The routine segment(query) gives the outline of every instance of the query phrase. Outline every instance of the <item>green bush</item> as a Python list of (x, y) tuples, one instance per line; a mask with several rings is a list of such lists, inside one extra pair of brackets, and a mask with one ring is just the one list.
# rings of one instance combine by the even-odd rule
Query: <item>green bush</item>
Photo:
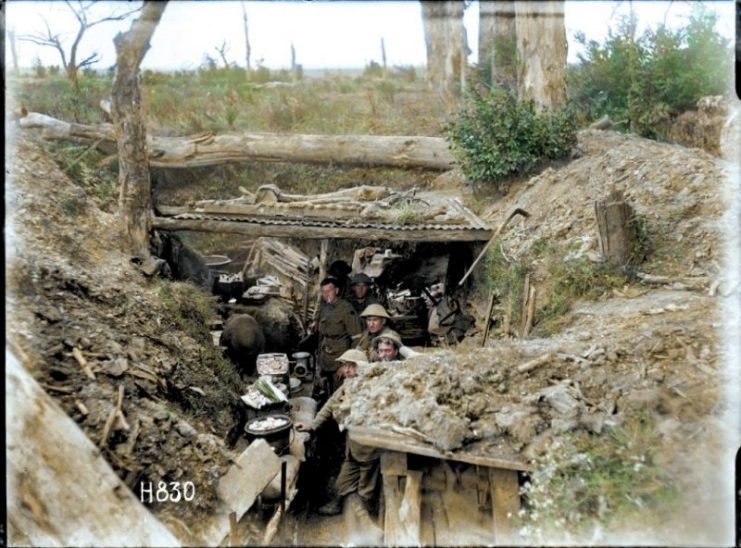
[(655, 29), (648, 29), (640, 36), (636, 35), (637, 19), (634, 15), (622, 18), (615, 31), (611, 29), (605, 42), (587, 41), (583, 33), (577, 33), (576, 38), (587, 50), (579, 56), (579, 64), (568, 68), (567, 80), (570, 97), (586, 114), (588, 119), (596, 119), (607, 114), (622, 127), (649, 138), (661, 138), (667, 128), (667, 122), (682, 112), (694, 108), (698, 99), (704, 96), (725, 94), (729, 91), (732, 57), (730, 43), (716, 31), (717, 15), (698, 4), (690, 15), (686, 28), (672, 30), (662, 25)]
[(510, 176), (527, 174), (547, 160), (567, 158), (576, 142), (576, 123), (568, 109), (556, 109), (539, 113), (532, 102), (518, 101), (512, 92), (501, 88), (494, 88), (468, 92), (464, 100), (464, 106), (457, 119), (446, 127), (446, 136), (466, 176), (474, 182), (483, 182), (501, 185), (502, 180)]

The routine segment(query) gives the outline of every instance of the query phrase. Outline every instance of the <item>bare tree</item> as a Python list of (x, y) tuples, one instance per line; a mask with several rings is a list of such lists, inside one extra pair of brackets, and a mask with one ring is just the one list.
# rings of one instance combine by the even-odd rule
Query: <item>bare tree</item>
[(229, 47), (226, 41), (224, 40), (220, 47), (214, 47), (219, 54), (224, 64), (224, 68), (227, 69), (229, 68), (230, 64), (226, 57), (226, 52), (228, 51)]
[(539, 109), (547, 109), (564, 105), (566, 101), (566, 88), (565, 79), (567, 55), (567, 46), (564, 19), (564, 1), (560, 0), (547, 2), (525, 1), (515, 2), (518, 65), (517, 78), (518, 93), (521, 99), (533, 100)]
[(140, 8), (131, 9), (121, 13), (116, 13), (96, 19), (90, 19), (90, 8), (97, 3), (93, 1), (84, 2), (80, 0), (76, 2), (65, 0), (65, 3), (77, 19), (78, 27), (75, 37), (67, 52), (60, 33), (54, 33), (46, 19), (42, 16), (46, 32), (19, 36), (18, 39), (39, 45), (56, 49), (60, 56), (63, 68), (69, 80), (76, 86), (78, 85), (78, 76), (81, 69), (100, 61), (99, 53), (94, 52), (78, 61), (79, 46), (86, 32), (91, 28), (105, 22), (122, 21), (140, 10)]
[(427, 76), (430, 87), (444, 97), (456, 94), (456, 82), (464, 81), (467, 52), (467, 47), (463, 23), (464, 1), (436, 1), (424, 0), (421, 2), (427, 57)]
[(381, 48), (381, 55), (383, 71), (384, 76), (386, 75), (387, 69), (387, 62), (385, 44), (384, 39), (382, 36), (380, 44)]
[(478, 54), (480, 67), (485, 67), (489, 77), (489, 83), (496, 82), (514, 84), (516, 80), (516, 45), (515, 22), (515, 0), (481, 0), (479, 15), (479, 33)]
[(11, 53), (13, 65), (14, 72), (17, 74), (19, 71), (18, 59), (16, 45), (16, 39), (15, 30), (11, 28), (8, 32), (8, 38), (10, 42)]
[(143, 258), (149, 258), (149, 236), (152, 214), (152, 201), (147, 151), (146, 130), (141, 109), (141, 95), (138, 76), (140, 65), (149, 46), (152, 35), (166, 7), (166, 2), (146, 1), (139, 17), (134, 21), (129, 31), (117, 35), (114, 40), (117, 56), (116, 72), (112, 92), (112, 113), (116, 130), (119, 165), (119, 177), (120, 191), (119, 204), (125, 231), (124, 247), (131, 255)]
[(251, 71), (251, 46), (249, 38), (248, 23), (248, 19), (244, 0), (241, 3), (243, 18), (243, 24), (245, 41), (246, 69), (247, 73)]

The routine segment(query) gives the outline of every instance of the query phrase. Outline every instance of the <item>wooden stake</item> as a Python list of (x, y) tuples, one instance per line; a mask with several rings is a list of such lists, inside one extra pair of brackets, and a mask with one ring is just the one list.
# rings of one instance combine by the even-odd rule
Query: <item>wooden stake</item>
[(526, 314), (528, 298), (530, 293), (530, 274), (528, 273), (525, 278), (523, 290), (522, 302), (521, 311), (520, 334), (520, 338), (526, 336)]
[(109, 414), (105, 423), (100, 443), (101, 447), (105, 446), (115, 419), (120, 416), (122, 419), (121, 407), (124, 394), (124, 385), (120, 384), (118, 388), (118, 395), (116, 404)]
[(489, 303), (487, 308), (487, 312), (485, 322), (486, 322), (485, 329), (482, 342), (482, 347), (486, 346), (486, 344), (490, 331), (490, 327), (493, 310), (494, 305), (496, 301), (496, 294), (493, 290), (490, 295)]
[(525, 318), (525, 322), (524, 326), (523, 337), (528, 336), (532, 328), (534, 318), (536, 298), (536, 290), (535, 286), (531, 286), (529, 292), (527, 303), (527, 310)]
[(87, 377), (92, 380), (95, 380), (95, 375), (91, 368), (84, 357), (80, 349), (74, 346), (72, 350), (73, 355), (78, 363), (80, 367)]

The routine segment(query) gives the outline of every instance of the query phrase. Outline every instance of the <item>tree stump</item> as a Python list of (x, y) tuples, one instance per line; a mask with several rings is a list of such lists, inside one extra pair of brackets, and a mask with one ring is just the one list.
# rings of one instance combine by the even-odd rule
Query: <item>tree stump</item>
[(599, 244), (600, 252), (609, 265), (622, 267), (627, 266), (634, 258), (632, 253), (637, 239), (635, 228), (631, 222), (634, 214), (633, 208), (627, 203), (621, 191), (612, 191), (606, 200), (596, 201), (594, 205), (599, 234)]

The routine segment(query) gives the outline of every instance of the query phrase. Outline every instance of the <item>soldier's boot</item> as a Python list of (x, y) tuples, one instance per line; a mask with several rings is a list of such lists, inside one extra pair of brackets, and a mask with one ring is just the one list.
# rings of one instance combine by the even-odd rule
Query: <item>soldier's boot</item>
[(342, 511), (342, 501), (341, 497), (335, 496), (328, 502), (323, 505), (317, 509), (318, 514), (326, 516), (331, 516), (340, 514)]

